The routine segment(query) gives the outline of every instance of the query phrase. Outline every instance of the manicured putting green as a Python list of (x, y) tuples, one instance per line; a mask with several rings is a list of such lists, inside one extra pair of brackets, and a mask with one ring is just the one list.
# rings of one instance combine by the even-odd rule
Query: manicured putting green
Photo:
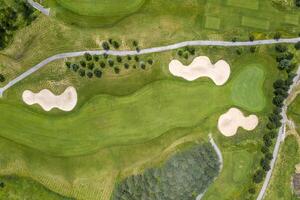
[(113, 16), (119, 16), (126, 15), (132, 13), (136, 11), (143, 5), (144, 1), (145, 0), (121, 0), (123, 1), (115, 0), (57, 0), (58, 3), (65, 8), (75, 13), (80, 15), (91, 16), (95, 17), (96, 16), (104, 17)]
[(233, 80), (233, 84), (231, 94), (232, 99), (235, 105), (242, 107), (248, 110), (248, 111), (257, 112), (261, 111), (265, 106), (265, 97), (263, 91), (264, 77), (265, 79), (264, 72), (262, 69), (264, 67), (260, 66), (257, 66), (260, 64), (253, 64), (246, 66), (245, 69), (240, 72), (237, 77)]

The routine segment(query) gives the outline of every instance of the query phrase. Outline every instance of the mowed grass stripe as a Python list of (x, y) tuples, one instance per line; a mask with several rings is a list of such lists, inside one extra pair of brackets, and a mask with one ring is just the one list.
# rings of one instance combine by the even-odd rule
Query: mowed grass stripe
[(270, 22), (267, 20), (261, 19), (250, 17), (244, 17), (246, 16), (242, 17), (242, 26), (251, 27), (251, 28), (267, 30), (270, 28)]
[(257, 0), (228, 0), (227, 3), (228, 6), (233, 6), (243, 8), (257, 10), (259, 9), (259, 1)]

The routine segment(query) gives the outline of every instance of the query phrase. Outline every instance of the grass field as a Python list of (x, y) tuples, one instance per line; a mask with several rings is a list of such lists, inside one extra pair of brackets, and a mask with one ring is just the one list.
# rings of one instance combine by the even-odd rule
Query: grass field
[(238, 75), (234, 81), (231, 93), (233, 101), (236, 105), (247, 108), (250, 111), (257, 112), (262, 110), (266, 104), (264, 95), (263, 94), (263, 88), (265, 73), (262, 69), (262, 67), (258, 67), (257, 64), (252, 64), (248, 66), (242, 66), (244, 69), (242, 73)]
[(278, 199), (279, 200), (294, 200), (299, 199), (293, 194), (292, 189), (291, 179), (295, 172), (295, 165), (299, 163), (300, 162), (300, 158), (299, 149), (298, 143), (295, 137), (291, 135), (286, 138), (284, 144), (282, 145), (278, 159), (276, 162), (276, 166), (273, 173), (272, 177), (265, 199), (268, 200)]
[[(222, 87), (217, 87), (206, 77), (191, 83), (172, 76), (168, 70), (168, 64), (174, 58), (178, 58), (175, 51), (141, 56), (141, 59), (153, 58), (155, 62), (152, 67), (145, 70), (137, 69), (122, 70), (118, 76), (110, 69), (106, 69), (101, 79), (83, 79), (66, 68), (63, 59), (52, 63), (8, 90), (0, 101), (0, 147), (2, 151), (0, 158), (0, 175), (15, 174), (31, 178), (41, 183), (49, 189), (66, 196), (82, 199), (108, 200), (116, 184), (130, 175), (141, 173), (147, 168), (159, 166), (169, 157), (187, 147), (191, 147), (208, 140), (208, 134), (212, 133), (224, 156), (224, 168), (216, 181), (209, 189), (203, 199), (215, 200), (224, 199), (241, 199), (252, 184), (252, 175), (258, 164), (260, 144), (258, 141), (262, 136), (265, 125), (266, 116), (273, 107), (265, 102), (271, 102), (272, 93), (270, 89), (273, 82), (278, 76), (273, 47), (260, 47), (255, 54), (249, 53), (249, 48), (240, 48), (243, 55), (236, 55), (237, 48), (226, 48), (208, 47), (196, 48), (196, 55), (182, 61), (189, 64), (195, 56), (205, 55), (210, 57), (213, 62), (224, 58), (231, 66), (232, 73), (228, 82)], [(8, 48), (0, 52), (0, 72), (5, 74), (8, 80), (48, 57), (58, 53), (91, 49), (100, 49), (100, 43), (111, 37), (121, 43), (120, 49), (133, 49), (132, 40), (138, 40), (140, 48), (158, 46), (186, 40), (205, 39), (231, 40), (235, 35), (240, 40), (248, 40), (249, 33), (253, 31), (258, 39), (270, 38), (279, 28), (282, 36), (289, 37), (298, 35), (299, 27), (295, 25), (300, 13), (279, 11), (266, 0), (255, 1), (242, 4), (237, 0), (225, 1), (208, 0), (192, 1), (168, 0), (126, 1), (130, 7), (124, 6), (125, 1), (119, 4), (114, 1), (105, 1), (118, 6), (101, 10), (98, 3), (92, 5), (82, 1), (81, 9), (71, 1), (44, 0), (44, 4), (51, 8), (52, 16), (49, 18), (41, 15), (33, 24), (17, 32), (13, 42)], [(31, 107), (24, 104), (21, 99), (22, 93), (26, 88), (36, 92), (46, 87), (56, 93), (61, 93), (68, 85), (74, 85), (79, 95), (78, 104), (73, 112), (67, 114), (55, 109), (47, 114), (36, 105)], [(257, 129), (251, 132), (240, 130), (234, 138), (226, 138), (217, 131), (217, 118), (232, 106), (238, 107), (246, 114), (257, 114), (261, 120)], [(250, 24), (241, 22), (244, 16), (252, 19)], [(292, 18), (286, 16), (294, 14), (295, 22), (291, 22)], [(272, 26), (267, 26), (268, 21), (272, 21)], [(122, 14), (112, 17), (115, 13)]]

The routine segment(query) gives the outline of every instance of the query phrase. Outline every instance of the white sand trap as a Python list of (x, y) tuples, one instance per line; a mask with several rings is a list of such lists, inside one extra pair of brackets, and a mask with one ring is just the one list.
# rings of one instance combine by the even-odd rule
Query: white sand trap
[(222, 134), (228, 137), (235, 135), (239, 127), (241, 127), (248, 131), (254, 130), (258, 124), (258, 117), (255, 115), (250, 115), (247, 117), (245, 117), (241, 111), (239, 109), (235, 108), (230, 108), (229, 111), (219, 117), (218, 124), (218, 128)]
[(50, 111), (53, 108), (57, 108), (64, 111), (70, 111), (76, 106), (77, 102), (77, 93), (74, 87), (70, 86), (60, 95), (57, 96), (47, 89), (42, 90), (38, 93), (33, 93), (33, 92), (29, 90), (25, 90), (23, 93), (22, 98), (25, 103), (29, 105), (38, 104), (46, 111)]
[(183, 65), (180, 61), (176, 60), (172, 60), (169, 65), (169, 70), (173, 76), (181, 77), (189, 81), (192, 81), (197, 79), (198, 78), (203, 77), (207, 77), (213, 80), (213, 82), (217, 85), (222, 85), (226, 83), (226, 82), (229, 78), (231, 72), (229, 64), (225, 61), (223, 60), (219, 60), (216, 64), (212, 64), (209, 58), (205, 56), (200, 56), (196, 58), (195, 58), (192, 63), (188, 66)]

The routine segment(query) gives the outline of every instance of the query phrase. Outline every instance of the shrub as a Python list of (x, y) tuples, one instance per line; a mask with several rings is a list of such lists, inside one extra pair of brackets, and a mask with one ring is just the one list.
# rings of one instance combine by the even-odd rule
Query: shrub
[(125, 69), (129, 69), (129, 64), (128, 63), (124, 63), (124, 67)]
[(264, 145), (263, 147), (262, 145), (261, 151), (262, 153), (266, 153), (269, 152), (269, 147)]
[(133, 46), (137, 47), (138, 45), (138, 43), (135, 39), (133, 42)]
[(255, 53), (257, 48), (258, 47), (252, 46), (250, 48), (250, 52), (253, 53)]
[(152, 65), (153, 64), (153, 60), (151, 59), (149, 59), (147, 60), (148, 64)]
[(277, 31), (274, 35), (274, 39), (277, 40), (279, 40), (281, 38), (281, 34), (278, 32)]
[(258, 183), (262, 182), (263, 179), (265, 174), (263, 170), (257, 170), (254, 175), (253, 177), (253, 181), (256, 183)]
[(79, 65), (74, 63), (74, 64), (71, 65), (71, 66), (73, 70), (73, 71), (77, 72), (79, 68)]
[(97, 55), (93, 55), (93, 60), (97, 62), (99, 61), (99, 56)]
[(177, 55), (181, 57), (183, 55), (183, 51), (182, 50), (178, 50)]
[(110, 47), (108, 42), (104, 41), (102, 44), (102, 48), (107, 51), (110, 50)]
[(88, 78), (92, 78), (93, 76), (93, 74), (90, 70), (88, 73), (87, 71), (87, 76)]
[(98, 69), (96, 69), (94, 70), (94, 74), (97, 78), (101, 78), (102, 74), (102, 71)]
[(88, 63), (88, 69), (93, 70), (95, 66), (96, 65), (92, 62), (90, 63)]
[(267, 137), (263, 139), (264, 141), (265, 146), (270, 147), (272, 144), (272, 140), (268, 137)]
[(127, 55), (127, 60), (130, 60), (128, 61), (132, 60), (132, 57), (130, 55)]
[(255, 194), (256, 191), (254, 187), (252, 187), (248, 189), (248, 192), (251, 194)]
[(278, 52), (282, 53), (287, 51), (287, 46), (282, 44), (276, 44), (275, 46), (275, 50)]
[[(297, 42), (294, 47), (295, 47), (296, 50), (300, 50), (300, 42)], [(300, 2), (300, 1), (299, 0), (299, 2)]]
[(115, 73), (118, 74), (120, 73), (120, 69), (117, 67), (115, 67), (114, 70)]
[(136, 62), (140, 62), (138, 61), (140, 60), (138, 56), (136, 55), (134, 58)]
[(104, 53), (103, 56), (106, 60), (109, 56), (107, 55), (109, 54)]
[(5, 82), (5, 80), (6, 80), (4, 75), (2, 74), (0, 74), (0, 82)]
[(256, 40), (255, 39), (254, 35), (250, 34), (249, 36), (249, 40), (252, 41)]
[(92, 56), (88, 53), (85, 53), (84, 56), (87, 61), (91, 61), (92, 60)]
[(278, 64), (279, 71), (280, 70), (288, 69), (290, 67), (291, 63), (291, 61), (286, 59), (281, 60)]
[(118, 42), (117, 41), (113, 41), (112, 44), (115, 49), (118, 49), (120, 46)]
[(84, 69), (80, 69), (79, 71), (79, 75), (82, 77), (86, 76), (85, 75), (85, 70)]
[(183, 55), (184, 58), (187, 59), (188, 59), (189, 55), (188, 52), (184, 52)]
[(69, 68), (71, 68), (71, 62), (67, 62), (69, 61), (65, 62), (65, 65)]
[(122, 57), (121, 56), (117, 56), (116, 58), (117, 62), (121, 63), (122, 61)]
[(108, 61), (109, 66), (112, 67), (114, 66), (114, 61), (110, 59)]
[(106, 66), (105, 62), (101, 61), (100, 63), (100, 67), (103, 68), (107, 67)]
[(268, 160), (272, 160), (273, 158), (273, 157), (272, 153), (269, 152), (265, 154), (265, 158)]
[(80, 64), (82, 67), (86, 67), (86, 63), (83, 59), (82, 61), (81, 59)]
[(140, 65), (141, 68), (145, 70), (146, 68), (146, 67), (145, 63), (141, 62)]

